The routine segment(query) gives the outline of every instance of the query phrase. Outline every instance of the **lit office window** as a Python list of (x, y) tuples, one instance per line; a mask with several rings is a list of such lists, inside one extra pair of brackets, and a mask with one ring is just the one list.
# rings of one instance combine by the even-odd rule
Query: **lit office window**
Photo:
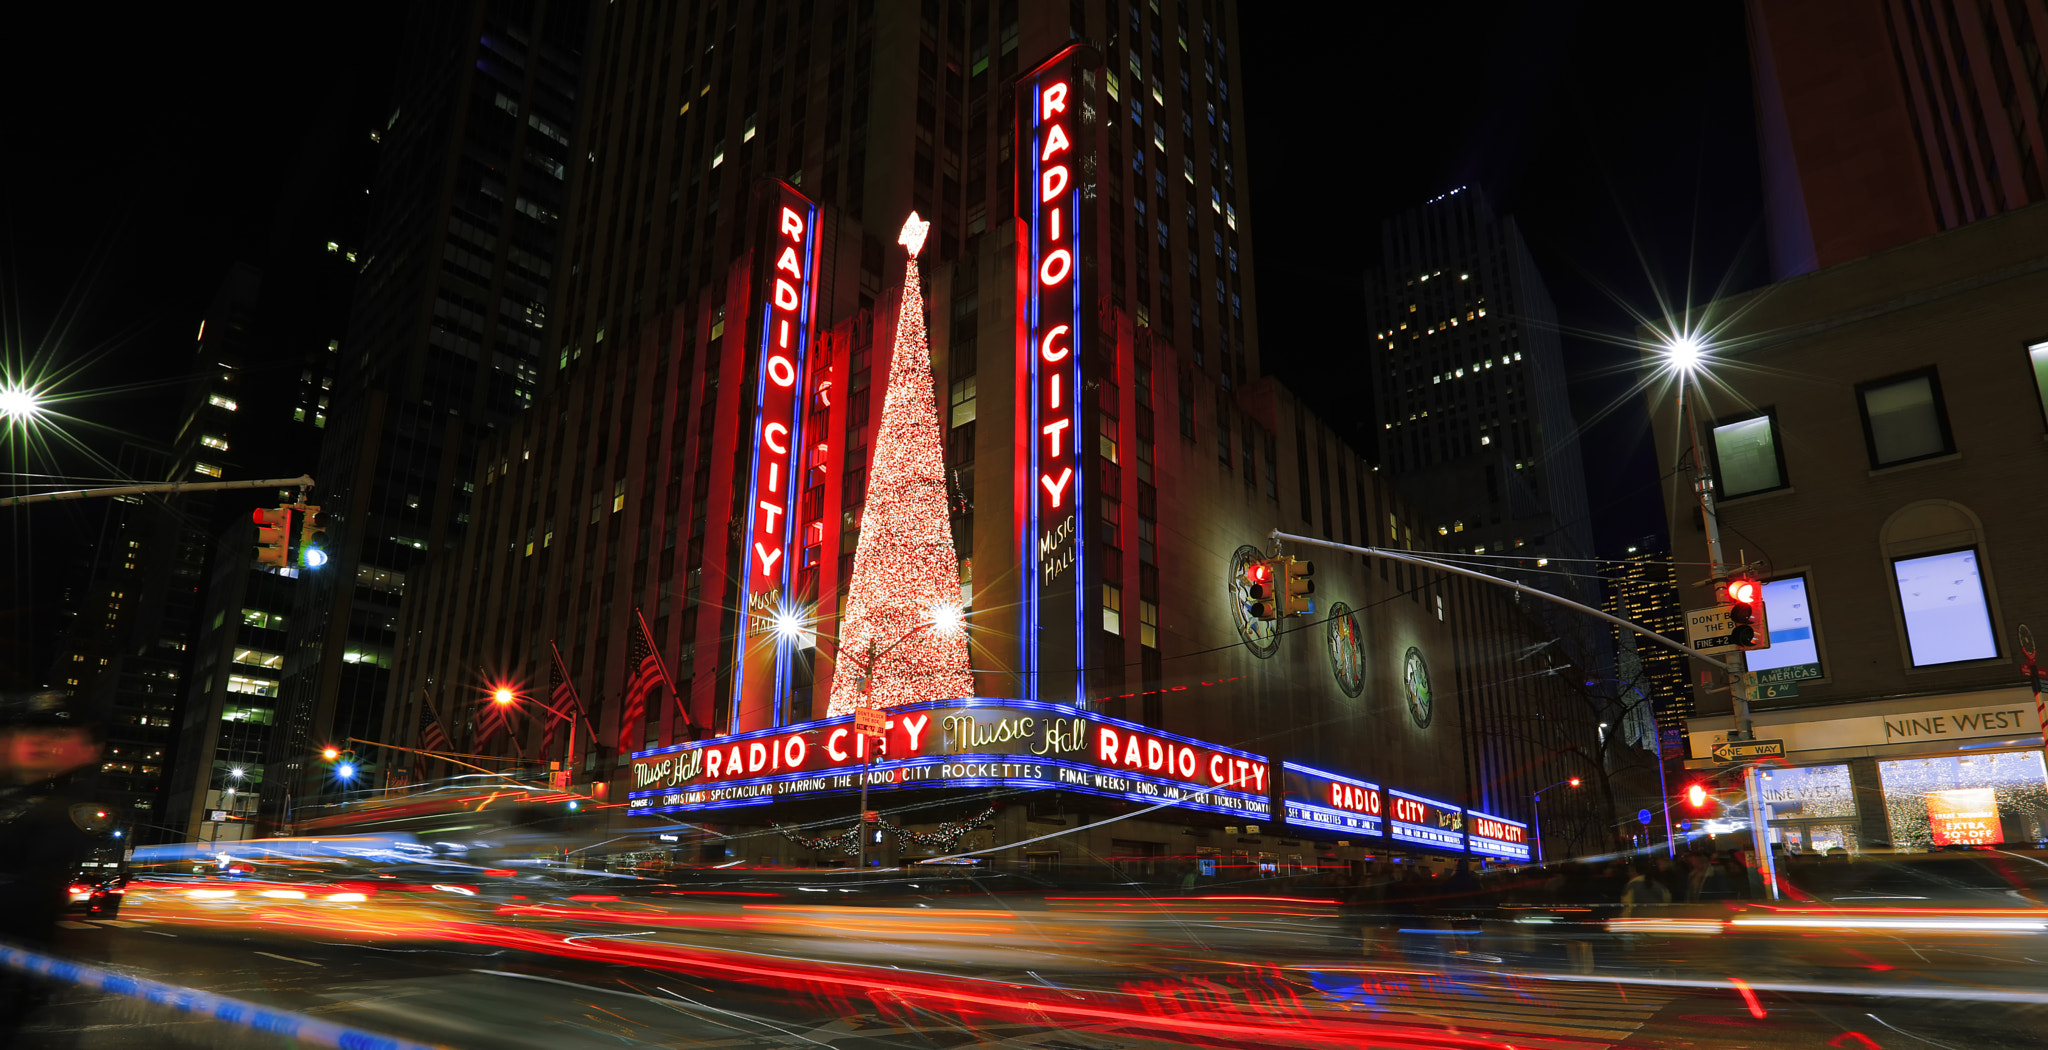
[(1721, 493), (1726, 497), (1734, 497), (1778, 489), (1786, 486), (1784, 466), (1774, 413), (1767, 411), (1754, 417), (1718, 424), (1712, 427), (1713, 450)]
[(1115, 585), (1103, 584), (1103, 629), (1110, 634), (1121, 635), (1121, 588)]
[(1863, 384), (1857, 388), (1870, 461), (1873, 468), (1894, 465), (1946, 454), (1954, 449), (1936, 372), (1931, 368), (1924, 371)]
[(1971, 548), (1956, 551), (1893, 559), (1900, 606), (1909, 639), (1911, 665), (1920, 667), (1997, 658), (1999, 654), (1980, 571), (1978, 552)]

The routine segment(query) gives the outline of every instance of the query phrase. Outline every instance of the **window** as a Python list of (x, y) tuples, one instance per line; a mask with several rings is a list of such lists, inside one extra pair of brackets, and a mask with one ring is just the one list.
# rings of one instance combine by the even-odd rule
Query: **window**
[(224, 438), (212, 435), (202, 435), (200, 442), (205, 447), (226, 452), (229, 446)]
[(612, 504), (612, 511), (616, 513), (623, 510), (626, 497), (626, 482), (624, 478), (616, 480)]
[(235, 648), (233, 656), (233, 663), (281, 670), (284, 655), (246, 648)]
[(1115, 585), (1103, 584), (1103, 628), (1108, 634), (1121, 635), (1121, 588)]
[(1980, 571), (1977, 550), (1972, 548), (1893, 560), (1898, 597), (1908, 639), (1912, 666), (1921, 667), (1997, 658), (1999, 654)]
[(1104, 415), (1099, 417), (1099, 450), (1102, 457), (1113, 463), (1119, 462), (1118, 436), (1118, 419)]
[(210, 405), (230, 411), (236, 411), (238, 407), (235, 401), (219, 394), (211, 394), (208, 399)]
[(1778, 438), (1774, 411), (1766, 409), (1758, 416), (1712, 425), (1712, 448), (1721, 494), (1730, 498), (1778, 489), (1786, 486), (1783, 458)]
[(230, 675), (228, 679), (227, 690), (232, 693), (275, 697), (278, 693), (278, 682), (239, 675)]
[(1873, 469), (1947, 454), (1954, 450), (1935, 369), (1931, 369), (1863, 384), (1857, 388), (1868, 450)]
[(1157, 627), (1157, 603), (1140, 599), (1140, 645), (1150, 648), (1158, 648)]
[(2048, 424), (2048, 342), (2040, 342), (2029, 347), (2029, 355), (2036, 393), (2042, 407), (2044, 424)]
[(1144, 564), (1156, 564), (1156, 547), (1157, 531), (1156, 520), (1140, 515), (1138, 519), (1138, 539), (1139, 561)]
[(1745, 657), (1750, 671), (1778, 671), (1771, 681), (1798, 681), (1823, 677), (1821, 669), (1809, 600), (1807, 579), (1803, 574), (1767, 581), (1763, 585), (1763, 599), (1770, 643), (1770, 648), (1750, 651)]
[(194, 473), (217, 478), (222, 476), (222, 469), (216, 465), (204, 462), (195, 462), (193, 467)]
[[(285, 629), (286, 618), (280, 614), (271, 613), (256, 609), (244, 608), (242, 612), (244, 625), (279, 630)], [(221, 624), (217, 621), (214, 626), (217, 627)]]
[(968, 376), (951, 384), (950, 393), (950, 426), (957, 427), (976, 420), (977, 376)]

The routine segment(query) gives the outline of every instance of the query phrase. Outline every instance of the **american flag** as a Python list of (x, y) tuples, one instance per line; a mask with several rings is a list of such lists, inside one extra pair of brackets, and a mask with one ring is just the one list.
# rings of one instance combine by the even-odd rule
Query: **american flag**
[[(569, 718), (583, 718), (583, 709), (580, 699), (576, 693), (558, 649), (551, 643), (552, 662), (549, 706), (551, 710)], [(564, 720), (551, 714), (547, 719), (542, 748), (543, 757), (552, 754), (552, 748), (557, 728)]]
[[(451, 749), (451, 742), (440, 722), (429, 695), (423, 693), (417, 738), (420, 751), (445, 751)], [(415, 753), (412, 765), (415, 780), (425, 780), (428, 755)]]
[(644, 741), (644, 722), (648, 696), (656, 686), (667, 683), (668, 676), (652, 641), (644, 619), (636, 608), (633, 629), (627, 652), (628, 680), (620, 724), (619, 746), (622, 754), (640, 750)]

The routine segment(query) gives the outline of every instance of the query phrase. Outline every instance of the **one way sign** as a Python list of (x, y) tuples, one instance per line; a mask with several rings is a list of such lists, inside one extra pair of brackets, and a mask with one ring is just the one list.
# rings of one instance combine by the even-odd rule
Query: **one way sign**
[(1783, 740), (1750, 740), (1748, 741), (1725, 741), (1714, 745), (1711, 752), (1714, 759), (1723, 762), (1733, 762), (1765, 757), (1782, 757), (1784, 753)]

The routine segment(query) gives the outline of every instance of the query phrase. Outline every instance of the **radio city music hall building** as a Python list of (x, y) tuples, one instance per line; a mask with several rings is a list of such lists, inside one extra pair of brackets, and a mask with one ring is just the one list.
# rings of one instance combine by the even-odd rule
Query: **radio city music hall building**
[[(585, 162), (571, 195), (556, 307), (559, 368), (543, 398), (483, 450), (470, 541), (423, 572), (408, 599), (386, 739), (408, 741), (438, 717), (459, 749), (555, 764), (623, 830), (678, 839), (676, 856), (845, 864), (864, 776), (885, 835), (869, 856), (912, 857), (1070, 833), (1000, 855), (1043, 865), (1107, 856), (1239, 856), (1280, 867), (1331, 856), (1528, 857), (1528, 795), (1555, 780), (1553, 735), (1580, 730), (1516, 659), (1533, 630), (1503, 593), (1357, 555), (1295, 550), (1316, 562), (1315, 613), (1270, 624), (1249, 615), (1246, 570), (1280, 527), (1358, 544), (1418, 547), (1423, 535), (1380, 474), (1258, 367), (1246, 177), (1232, 134), (1231, 5), (1088, 5), (1083, 15), (972, 4), (931, 12), (775, 5), (722, 21), (625, 3), (599, 14)], [(880, 434), (897, 349), (919, 355), (904, 395), (936, 416), (936, 437), (914, 450), (944, 468), (940, 558), (964, 616), (969, 696), (860, 684), (890, 697), (882, 742), (870, 745), (829, 702), (881, 649), (839, 651), (860, 545), (900, 539), (862, 528), (904, 495)], [(598, 739), (546, 730), (555, 650)], [(642, 622), (665, 672), (654, 696), (636, 711), (624, 702)], [(479, 699), (498, 682), (531, 699), (502, 734), (479, 719)], [(911, 211), (929, 221), (914, 278), (896, 234)], [(649, 244), (630, 236), (663, 203), (690, 205)], [(648, 31), (680, 38), (660, 63), (641, 54)], [(673, 833), (683, 821), (722, 829), (716, 845)]]

